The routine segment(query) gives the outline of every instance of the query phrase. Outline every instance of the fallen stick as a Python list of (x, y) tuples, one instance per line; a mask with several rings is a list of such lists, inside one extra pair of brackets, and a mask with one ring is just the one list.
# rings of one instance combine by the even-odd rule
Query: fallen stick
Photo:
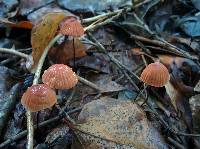
[[(0, 148), (4, 148), (5, 147), (14, 141), (18, 140), (26, 136), (28, 132), (29, 131), (25, 130), (16, 135), (12, 137), (13, 138), (7, 140), (0, 144)], [(58, 116), (54, 117), (50, 119), (40, 123), (38, 125), (34, 125), (33, 127), (34, 129), (43, 127), (47, 125), (57, 121), (61, 119), (63, 117), (61, 116)], [(77, 108), (75, 109), (74, 109), (68, 112), (65, 112), (68, 114), (72, 114), (80, 111), (81, 109), (82, 108)], [(62, 113), (61, 114), (62, 116)]]

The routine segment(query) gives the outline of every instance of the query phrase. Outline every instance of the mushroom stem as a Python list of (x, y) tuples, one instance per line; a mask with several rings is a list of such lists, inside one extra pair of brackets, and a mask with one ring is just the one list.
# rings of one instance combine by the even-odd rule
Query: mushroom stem
[(48, 45), (45, 49), (38, 63), (38, 64), (35, 74), (33, 82), (33, 86), (34, 85), (38, 83), (38, 80), (40, 76), (42, 67), (47, 54), (49, 50), (55, 43), (55, 42), (63, 36), (62, 34), (59, 34), (57, 35), (50, 41)]
[[(38, 63), (34, 78), (33, 82), (33, 86), (34, 85), (38, 84), (38, 80), (40, 76), (42, 67), (47, 54), (50, 48), (55, 44), (57, 40), (61, 38), (63, 35), (61, 34), (56, 35), (51, 41), (50, 41), (48, 45), (45, 49)], [(33, 142), (34, 134), (33, 121), (32, 114), (28, 109), (26, 114), (27, 116), (27, 127), (28, 131), (27, 140), (27, 149), (33, 149)]]
[(76, 57), (75, 51), (76, 53), (75, 49), (75, 45), (74, 38), (73, 36), (73, 55), (74, 59), (73, 60), (74, 68), (76, 71), (76, 65), (75, 64), (76, 58), (75, 55)]
[(27, 149), (33, 149), (33, 138), (34, 132), (33, 121), (32, 112), (28, 110), (27, 111), (26, 113), (27, 117), (27, 128), (28, 132), (27, 139), (28, 140), (27, 145)]
[(0, 52), (12, 54), (18, 56), (22, 57), (23, 58), (28, 59), (29, 55), (23, 53), (15, 50), (13, 49), (4, 48), (0, 48)]

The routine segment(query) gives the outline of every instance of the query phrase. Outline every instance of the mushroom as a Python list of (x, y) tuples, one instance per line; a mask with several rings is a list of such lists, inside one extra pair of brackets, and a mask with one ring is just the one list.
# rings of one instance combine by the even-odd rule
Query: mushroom
[(52, 107), (56, 102), (56, 95), (55, 91), (51, 89), (48, 85), (44, 84), (36, 84), (38, 85), (34, 85), (30, 87), (29, 87), (23, 95), (21, 101), (22, 105), (28, 110), (32, 112), (37, 112), (44, 109)]
[(142, 81), (148, 85), (156, 87), (161, 87), (165, 86), (168, 82), (170, 78), (170, 76), (168, 70), (162, 63), (158, 62), (154, 62), (154, 63), (149, 64), (143, 71), (140, 78)]
[(79, 37), (83, 35), (84, 33), (84, 29), (83, 27), (77, 19), (73, 16), (69, 16), (65, 18), (60, 25), (60, 33), (64, 35), (76, 37)]
[(66, 65), (62, 64), (55, 64), (51, 66), (46, 70), (45, 70), (42, 76), (42, 82), (52, 88), (57, 89), (69, 89), (73, 87), (77, 84), (78, 80), (78, 78), (75, 73), (76, 72), (73, 72), (71, 68)]
[(76, 19), (77, 18), (73, 16), (69, 16), (65, 18), (60, 25), (60, 33), (64, 35), (71, 36), (73, 37), (73, 41), (74, 57), (74, 68), (75, 66), (75, 50), (74, 37), (79, 37), (83, 36), (84, 32), (84, 29), (80, 22)]
[(139, 96), (148, 86), (148, 85), (152, 86), (157, 87), (162, 87), (168, 84), (168, 83), (170, 79), (170, 77), (168, 69), (161, 63), (157, 61), (157, 62), (152, 63), (147, 66), (143, 71), (141, 74), (140, 79), (142, 81), (146, 84), (147, 84), (147, 86), (142, 90), (140, 92), (137, 96)]

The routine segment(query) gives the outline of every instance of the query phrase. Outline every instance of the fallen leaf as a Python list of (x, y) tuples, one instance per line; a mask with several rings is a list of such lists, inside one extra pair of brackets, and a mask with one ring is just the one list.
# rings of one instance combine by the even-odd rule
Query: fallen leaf
[(200, 28), (199, 30), (200, 24), (200, 17), (198, 16), (187, 16), (183, 17), (181, 19), (177, 19), (177, 26), (179, 26), (185, 33), (186, 34), (191, 37), (196, 37), (200, 36)]
[(184, 44), (191, 48), (193, 51), (198, 52), (199, 52), (200, 45), (199, 45), (197, 41), (193, 40), (190, 38), (185, 38), (173, 36), (171, 38), (170, 36), (169, 42), (175, 44), (177, 43)]
[(191, 1), (196, 9), (200, 10), (200, 1), (198, 0), (191, 0)]
[(75, 58), (79, 58), (85, 56), (86, 56), (86, 52), (84, 51), (86, 51), (85, 47), (81, 42), (79, 39), (74, 39), (74, 48), (73, 46), (73, 40), (70, 40), (66, 41), (59, 45), (55, 47), (52, 47), (49, 52), (49, 54), (50, 60), (51, 60), (55, 63), (57, 63), (68, 64), (70, 60), (74, 58), (74, 50), (75, 48)]
[(60, 22), (65, 16), (65, 14), (63, 13), (48, 13), (48, 14), (44, 16), (40, 22), (33, 27), (31, 35), (32, 52), (32, 56), (33, 58), (34, 64), (32, 67), (32, 71), (34, 72), (35, 67), (36, 67), (41, 56), (45, 48), (55, 35), (58, 28), (58, 26)]
[(92, 79), (96, 85), (103, 89), (103, 92), (116, 92), (121, 91), (125, 89), (125, 87), (123, 87), (123, 86), (119, 84), (114, 81), (112, 81), (112, 77), (106, 74), (101, 74), (103, 75), (98, 75), (98, 77), (94, 79), (93, 77)]
[(109, 60), (107, 56), (104, 55), (106, 54), (102, 54), (96, 53), (90, 56), (87, 56), (83, 57), (79, 60), (76, 61), (77, 68), (78, 67), (84, 67), (93, 69), (99, 71), (99, 72), (110, 73), (110, 69)]
[(171, 64), (172, 65), (174, 62), (178, 68), (180, 68), (184, 60), (184, 58), (176, 56), (166, 55), (157, 55), (161, 63), (162, 63), (168, 68), (169, 68)]
[(82, 144), (84, 148), (90, 149), (97, 148), (119, 148), (142, 149), (167, 149), (168, 147), (159, 133), (152, 125), (148, 120), (144, 112), (137, 104), (133, 104), (131, 101), (119, 100), (112, 98), (105, 97), (91, 102), (85, 105), (82, 110), (78, 117), (77, 129), (81, 131), (76, 131), (76, 133), (79, 137)]
[(12, 28), (17, 28), (32, 29), (33, 28), (33, 24), (29, 21), (21, 21), (16, 23), (14, 22), (9, 21), (6, 19), (0, 19), (0, 23), (2, 23), (6, 25), (11, 27)]
[(134, 53), (132, 54), (139, 55), (143, 54), (142, 50), (140, 49), (142, 48), (134, 48), (130, 50)]
[(21, 85), (17, 84), (13, 86), (10, 90), (11, 91), (3, 92), (5, 93), (1, 95), (0, 102), (1, 107), (0, 108), (0, 116), (1, 114), (0, 121), (0, 133), (2, 136), (2, 133), (3, 129), (8, 121), (9, 117), (9, 115), (13, 109), (15, 105), (16, 99), (17, 101), (17, 96), (19, 92), (19, 86)]
[(74, 16), (72, 13), (66, 10), (59, 7), (54, 3), (48, 5), (46, 5), (43, 7), (39, 9), (38, 9), (35, 11), (31, 13), (27, 16), (28, 21), (29, 20), (34, 24), (35, 24), (39, 21), (38, 20), (42, 18), (42, 16), (43, 16), (49, 13), (60, 12), (61, 14), (61, 12), (65, 14), (67, 16)]
[(188, 99), (193, 95), (194, 95), (194, 91), (193, 87), (185, 85), (181, 79), (179, 73), (181, 72), (176, 68), (175, 67), (172, 71), (171, 75), (170, 80), (166, 86), (165, 84), (166, 91), (170, 98), (173, 105), (177, 112), (181, 113), (181, 118), (189, 129), (192, 130), (192, 123), (191, 110), (190, 108)]
[(53, 1), (51, 0), (20, 0), (20, 7), (19, 5), (20, 9), (20, 14), (22, 15), (26, 15), (35, 9), (47, 4)]
[(51, 145), (52, 143), (56, 143), (55, 144), (54, 148), (67, 148), (71, 145), (72, 139), (72, 134), (70, 132), (69, 127), (68, 127), (65, 125), (60, 125), (58, 126), (51, 131), (47, 136), (45, 142), (46, 144)]

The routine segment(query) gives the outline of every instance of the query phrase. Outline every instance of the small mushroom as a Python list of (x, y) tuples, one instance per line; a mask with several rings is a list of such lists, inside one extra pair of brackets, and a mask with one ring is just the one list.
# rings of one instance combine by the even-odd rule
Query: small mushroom
[(56, 95), (55, 91), (51, 89), (48, 85), (44, 84), (36, 84), (38, 85), (34, 85), (30, 87), (29, 87), (23, 95), (21, 101), (22, 105), (28, 110), (32, 112), (37, 112), (44, 109), (52, 107), (56, 102)]
[[(140, 91), (138, 95), (137, 94), (136, 99), (148, 86), (149, 85), (151, 86), (158, 87), (162, 87), (168, 84), (169, 80), (170, 80), (170, 76), (167, 68), (161, 63), (157, 61), (157, 62), (152, 63), (147, 66), (143, 71), (141, 74), (140, 79), (142, 81), (146, 84), (147, 84), (147, 86), (144, 86), (144, 89)], [(144, 101), (146, 102), (148, 99), (148, 98)]]
[(64, 35), (76, 37), (79, 37), (83, 35), (84, 33), (84, 29), (82, 25), (80, 23), (76, 18), (72, 16), (69, 16), (65, 18), (60, 25), (60, 33)]
[(46, 70), (45, 70), (42, 76), (42, 82), (46, 84), (50, 87), (56, 89), (69, 89), (73, 87), (77, 84), (78, 80), (78, 78), (75, 73), (76, 72), (73, 72), (71, 68), (66, 65), (62, 64), (55, 64), (51, 66)]
[(161, 87), (165, 86), (168, 82), (170, 78), (170, 76), (168, 70), (162, 63), (158, 62), (154, 62), (154, 63), (149, 64), (143, 71), (140, 78), (142, 81), (148, 85), (156, 87)]
[(75, 66), (75, 49), (74, 38), (77, 37), (83, 36), (84, 32), (84, 29), (80, 22), (73, 16), (69, 16), (67, 17), (61, 22), (60, 27), (60, 33), (64, 35), (71, 36), (73, 37), (73, 41), (74, 55), (74, 68)]

